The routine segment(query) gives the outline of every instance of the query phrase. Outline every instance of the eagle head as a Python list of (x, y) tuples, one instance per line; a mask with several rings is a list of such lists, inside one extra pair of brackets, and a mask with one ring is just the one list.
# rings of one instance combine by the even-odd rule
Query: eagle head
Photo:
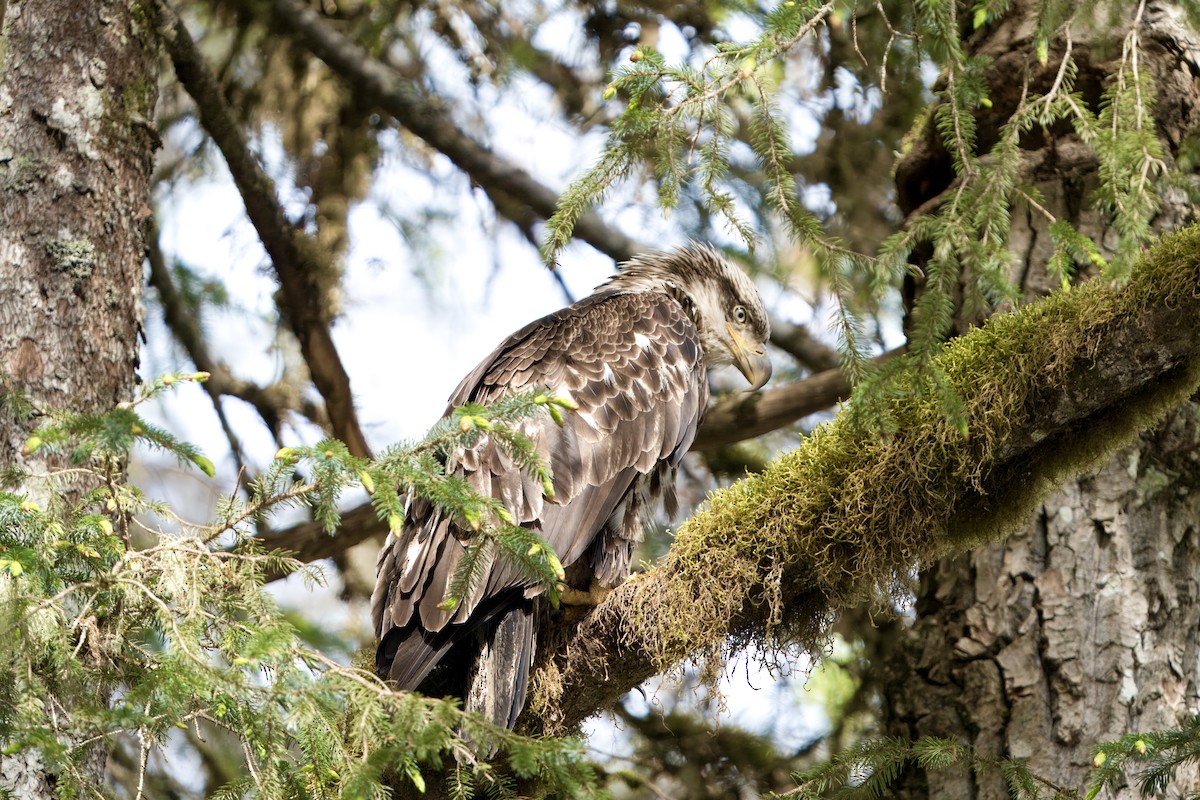
[(599, 289), (626, 291), (661, 291), (669, 294), (681, 303), (696, 326), (707, 368), (734, 364), (756, 390), (766, 384), (773, 372), (766, 347), (770, 334), (768, 317), (756, 286), (750, 278), (712, 247), (694, 243), (672, 250), (641, 254), (620, 265), (618, 273)]

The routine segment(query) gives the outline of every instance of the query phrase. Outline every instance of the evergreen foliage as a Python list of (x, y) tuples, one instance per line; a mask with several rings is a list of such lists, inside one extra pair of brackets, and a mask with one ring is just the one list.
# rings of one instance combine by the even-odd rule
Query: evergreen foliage
[[(1172, 173), (1152, 119), (1160, 100), (1143, 59), (1143, 1), (1036, 0), (1025, 69), (1004, 92), (988, 83), (994, 61), (972, 53), (968, 39), (1011, 13), (1011, 0), (852, 3), (788, 0), (764, 8), (735, 0), (701, 4), (710, 15), (742, 14), (758, 27), (741, 42), (697, 37), (679, 64), (641, 42), (603, 85), (569, 87), (607, 102), (608, 145), (593, 167), (567, 188), (545, 230), (543, 256), (556, 264), (580, 220), (624, 182), (645, 178), (665, 212), (695, 203), (749, 251), (778, 233), (810, 253), (838, 311), (835, 330), (846, 371), (859, 387), (849, 413), (759, 477), (721, 493), (684, 531), (667, 565), (682, 575), (668, 604), (646, 590), (635, 639), (666, 668), (702, 651), (714, 675), (724, 654), (750, 643), (819, 642), (818, 619), (793, 619), (783, 603), (800, 583), (845, 601), (887, 597), (917, 563), (1011, 527), (1050, 481), (1107, 451), (1166, 402), (1150, 396), (1086, 443), (1081, 433), (1029, 470), (1034, 478), (987, 514), (950, 519), (962, 495), (1004, 486), (985, 472), (1014, 418), (1035, 410), (1024, 385), (990, 373), (997, 352), (1017, 351), (1049, 381), (1063, 380), (1065, 343), (1088, 342), (1112, 309), (1072, 285), (1087, 272), (1152, 293), (1172, 281), (1164, 261), (1140, 287), (1131, 267), (1155, 234), (1165, 189), (1193, 191)], [(247, 769), (224, 787), (221, 797), (373, 797), (396, 780), (423, 793), (427, 774), (449, 765), (451, 794), (512, 794), (515, 778), (537, 778), (545, 792), (574, 797), (595, 792), (592, 772), (577, 741), (520, 737), (464, 713), (452, 702), (392, 692), (373, 675), (320, 651), (263, 590), (264, 577), (298, 570), (315, 582), (320, 573), (260, 548), (251, 530), (280, 507), (303, 506), (334, 536), (343, 492), (361, 486), (392, 531), (401, 528), (410, 491), (475, 534), (444, 602), (451, 607), (472, 590), (493, 558), (509, 558), (554, 601), (563, 567), (543, 540), (444, 468), (452, 450), (488, 437), (553, 493), (553, 476), (522, 428), (534, 414), (560, 419), (570, 404), (538, 393), (457, 409), (419, 441), (397, 444), (372, 461), (355, 457), (336, 439), (280, 450), (269, 467), (203, 525), (191, 524), (123, 478), (134, 447), (162, 450), (211, 477), (214, 467), (199, 449), (142, 417), (139, 405), (180, 381), (204, 380), (204, 373), (177, 373), (146, 384), (138, 401), (98, 415), (35, 408), (4, 382), (0, 414), (23, 423), (42, 418), (24, 453), (52, 464), (43, 470), (6, 466), (0, 502), (0, 750), (39, 752), (65, 796), (98, 794), (82, 762), (91, 743), (134, 742), (140, 777), (183, 727), (202, 738), (224, 731), (238, 744)], [(276, 28), (271, 3), (175, 2), (201, 29), (230, 104), (249, 130), (276, 130), (308, 207), (296, 234), (330, 257), (308, 277), (324, 320), (336, 315), (349, 207), (367, 195), (388, 117)], [(901, 221), (889, 199), (887, 232), (861, 246), (839, 215), (852, 204), (838, 195), (832, 215), (805, 204), (803, 155), (796, 154), (789, 66), (852, 72), (860, 90), (909, 107), (889, 116), (888, 128), (912, 126), (899, 150), (934, 143), (953, 175), (944, 191)], [(1133, 735), (1097, 746), (1094, 774), (1082, 789), (1059, 786), (1014, 760), (989, 758), (942, 739), (866, 743), (799, 777), (796, 796), (882, 796), (904, 768), (999, 770), (1018, 797), (1095, 795), (1132, 777), (1146, 793), (1160, 792), (1200, 758), (1200, 718), (1175, 731)], [(469, 66), (472, 90), (544, 67), (545, 53), (516, 37), (506, 4), (407, 3), (319, 3), (332, 30), (353, 32), (364, 51), (434, 98), (446, 63), (418, 55), (436, 34)], [(1021, 169), (1029, 138), (1070, 128), (1099, 167), (1094, 203), (1117, 235), (1099, 242), (1056, 213)], [(1011, 281), (1013, 220), (1025, 212), (1046, 222), (1053, 248), (1048, 271), (1070, 298), (984, 330), (985, 343), (942, 348), (955, 320), (974, 320), (1020, 300)], [(868, 315), (904, 281), (918, 286), (908, 328), (909, 356), (875, 368)], [(205, 282), (181, 263), (171, 273), (191, 314), (229, 302), (220, 280)], [(520, 182), (478, 185), (532, 237)], [(767, 630), (737, 628), (747, 602), (771, 607)], [(1052, 313), (1060, 316), (1050, 341), (1029, 342), (1028, 331)], [(414, 240), (440, 209), (396, 222)], [(193, 113), (176, 101), (162, 128)], [(448, 129), (469, 117), (445, 105)], [(438, 161), (411, 141), (411, 161)], [(1141, 314), (1151, 305), (1138, 299), (1118, 311)], [(1182, 9), (1196, 25), (1200, 6), (1188, 0)], [(617, 3), (595, 5), (597, 26)], [(1088, 95), (1084, 68), (1102, 83)], [(1072, 38), (1087, 30), (1087, 56)]]
[[(956, 178), (933, 206), (912, 217), (875, 252), (857, 252), (829, 233), (796, 193), (793, 149), (778, 109), (781, 86), (769, 64), (805, 47), (820, 48), (820, 27), (862, 13), (858, 6), (788, 0), (761, 18), (762, 33), (747, 42), (718, 44), (702, 63), (670, 64), (652, 48), (640, 47), (614, 73), (604, 98), (625, 103), (598, 163), (569, 186), (548, 226), (542, 254), (554, 265), (580, 216), (645, 162), (657, 181), (659, 203), (665, 211), (677, 205), (681, 188), (691, 183), (747, 249), (753, 252), (760, 228), (738, 215), (730, 175), (732, 168), (745, 166), (734, 153), (735, 142), (748, 142), (763, 179), (765, 201), (791, 236), (808, 247), (821, 264), (839, 312), (837, 333), (845, 366), (855, 383), (873, 376), (857, 287), (868, 287), (867, 306), (877, 302), (906, 274), (913, 274), (923, 285), (908, 330), (910, 354), (889, 372), (915, 367), (930, 374), (916, 384), (938, 398), (946, 418), (960, 425), (959, 400), (946, 393), (944, 376), (936, 375), (931, 357), (948, 334), (955, 312), (977, 319), (1019, 298), (1011, 281), (1010, 220), (1013, 209), (1027, 206), (1048, 219), (1056, 249), (1049, 269), (1063, 282), (1070, 282), (1080, 264), (1099, 266), (1105, 277), (1122, 279), (1152, 236), (1151, 222), (1161, 205), (1160, 194), (1168, 185), (1163, 150), (1153, 125), (1154, 84), (1139, 62), (1143, 45), (1138, 30), (1146, 4), (1115, 2), (1101, 11), (1070, 0), (1043, 0), (1038, 4), (1031, 57), (1044, 67), (1052, 60), (1051, 45), (1064, 42), (1053, 82), (1042, 95), (1030, 90), (1030, 77), (994, 144), (984, 151), (978, 138), (978, 115), (994, 108), (986, 75), (990, 58), (966, 53), (959, 3), (942, 0), (918, 0), (907, 30), (896, 30), (881, 3), (876, 9), (892, 32), (889, 47), (899, 36), (919, 61), (936, 65), (941, 72), (928, 118), (951, 161)], [(1021, 138), (1059, 123), (1071, 124), (1100, 164), (1096, 202), (1116, 227), (1118, 238), (1111, 252), (1047, 211), (1036, 188), (1021, 181)], [(1076, 87), (1079, 67), (1073, 53), (1072, 28), (1097, 27), (1099, 15), (1113, 20), (1130, 13), (1117, 70), (1107, 81), (1100, 108), (1092, 110)], [(976, 30), (1003, 18), (1010, 4), (1002, 1), (976, 4), (969, 25)], [(867, 391), (860, 412), (872, 425), (888, 425), (877, 413), (878, 392)], [(878, 83), (886, 83), (886, 54)], [(737, 131), (738, 119), (744, 119), (747, 130)]]
[[(140, 418), (135, 407), (173, 384), (207, 376), (175, 374), (146, 385), (139, 400), (102, 414), (53, 413), (26, 443), (27, 452), (66, 456), (66, 465), (22, 476), (21, 493), (0, 492), (0, 742), (6, 755), (33, 748), (57, 776), (60, 797), (95, 796), (100, 792), (82, 763), (90, 745), (129, 736), (136, 740), (143, 781), (149, 755), (168, 746), (174, 729), (224, 730), (239, 740), (247, 771), (216, 795), (229, 798), (384, 797), (385, 776), (398, 773), (423, 792), (423, 770), (458, 763), (457, 796), (468, 797), (473, 786), (506, 797), (515, 778), (535, 779), (567, 796), (587, 796), (595, 780), (576, 741), (521, 737), (461, 711), (455, 702), (393, 691), (372, 673), (340, 662), (312, 647), (263, 589), (264, 575), (302, 570), (307, 580), (321, 580), (320, 572), (280, 555), (264, 553), (249, 524), (281, 506), (304, 505), (333, 532), (338, 522), (336, 504), (342, 492), (355, 484), (374, 492), (376, 507), (385, 518), (403, 515), (403, 495), (411, 488), (481, 534), (476, 551), (492, 543), (531, 577), (554, 586), (562, 574), (557, 559), (541, 539), (512, 525), (504, 510), (443, 473), (446, 453), (490, 435), (549, 485), (550, 472), (519, 428), (521, 421), (563, 403), (535, 393), (511, 398), (494, 407), (466, 406), (419, 441), (393, 447), (375, 463), (353, 458), (336, 440), (282, 450), (244, 498), (226, 498), (210, 525), (191, 525), (123, 480), (120, 467), (138, 443), (168, 451), (209, 473), (211, 466), (198, 450)], [(89, 477), (94, 488), (77, 498), (56, 496), (53, 488), (66, 477)], [(155, 518), (171, 521), (178, 531), (167, 533), (151, 522)], [(28, 493), (55, 498), (43, 510)], [(474, 575), (456, 581), (456, 591), (465, 591)]]

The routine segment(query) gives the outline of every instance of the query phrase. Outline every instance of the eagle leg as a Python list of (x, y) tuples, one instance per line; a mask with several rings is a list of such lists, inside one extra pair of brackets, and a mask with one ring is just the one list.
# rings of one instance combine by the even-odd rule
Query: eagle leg
[(560, 601), (563, 605), (572, 606), (596, 606), (602, 603), (612, 592), (615, 587), (604, 587), (593, 581), (588, 591), (568, 587), (560, 593)]

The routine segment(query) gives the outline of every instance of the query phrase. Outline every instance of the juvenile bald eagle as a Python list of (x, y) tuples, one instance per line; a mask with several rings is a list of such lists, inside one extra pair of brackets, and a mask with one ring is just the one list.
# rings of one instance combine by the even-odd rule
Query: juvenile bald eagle
[[(579, 410), (566, 414), (561, 428), (542, 415), (522, 427), (551, 465), (555, 496), (546, 498), (540, 485), (484, 436), (474, 447), (450, 455), (446, 471), (463, 475), (480, 494), (500, 499), (519, 524), (540, 532), (565, 566), (568, 586), (585, 591), (611, 589), (628, 575), (635, 544), (642, 539), (643, 517), (662, 494), (669, 514), (675, 514), (674, 472), (694, 438), (708, 401), (707, 369), (734, 363), (756, 390), (768, 381), (772, 370), (765, 348), (770, 326), (754, 282), (711, 248), (696, 246), (639, 256), (621, 265), (618, 273), (585, 299), (530, 324), (508, 337), (462, 381), (451, 397), (447, 413), (466, 402), (491, 403), (508, 394), (539, 389), (575, 400)], [(535, 650), (541, 585), (533, 584), (507, 559), (495, 559), (473, 593), (451, 611), (440, 605), (471, 536), (430, 504), (415, 498), (409, 505), (402, 530), (388, 540), (380, 554), (371, 610), (378, 643), (376, 669), (399, 689), (417, 689), (440, 661), (454, 676), (450, 690), (465, 696), (465, 707), (511, 728), (522, 709)]]

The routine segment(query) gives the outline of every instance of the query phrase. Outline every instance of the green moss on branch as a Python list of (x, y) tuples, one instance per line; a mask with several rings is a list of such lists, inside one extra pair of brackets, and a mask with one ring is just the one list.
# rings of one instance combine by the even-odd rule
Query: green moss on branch
[(1200, 317), (1200, 227), (1164, 239), (1142, 261), (1127, 284), (1119, 286), (1095, 281), (1002, 316), (945, 346), (933, 364), (962, 401), (966, 432), (947, 418), (935, 396), (912, 392), (915, 371), (900, 372), (881, 389), (895, 432), (885, 436), (863, 429), (844, 416), (814, 431), (800, 448), (779, 458), (769, 468), (711, 496), (705, 508), (683, 525), (665, 562), (623, 588), (583, 624), (577, 644), (546, 678), (545, 685), (565, 692), (540, 707), (558, 709), (549, 722), (575, 723), (575, 711), (606, 692), (611, 696), (688, 657), (705, 656), (710, 673), (721, 666), (721, 656), (752, 642), (817, 647), (835, 611), (871, 599), (887, 599), (917, 565), (1003, 537), (1025, 523), (1043, 497), (1063, 480), (1097, 465), (1187, 399), (1200, 383), (1200, 345), (1194, 329)]

